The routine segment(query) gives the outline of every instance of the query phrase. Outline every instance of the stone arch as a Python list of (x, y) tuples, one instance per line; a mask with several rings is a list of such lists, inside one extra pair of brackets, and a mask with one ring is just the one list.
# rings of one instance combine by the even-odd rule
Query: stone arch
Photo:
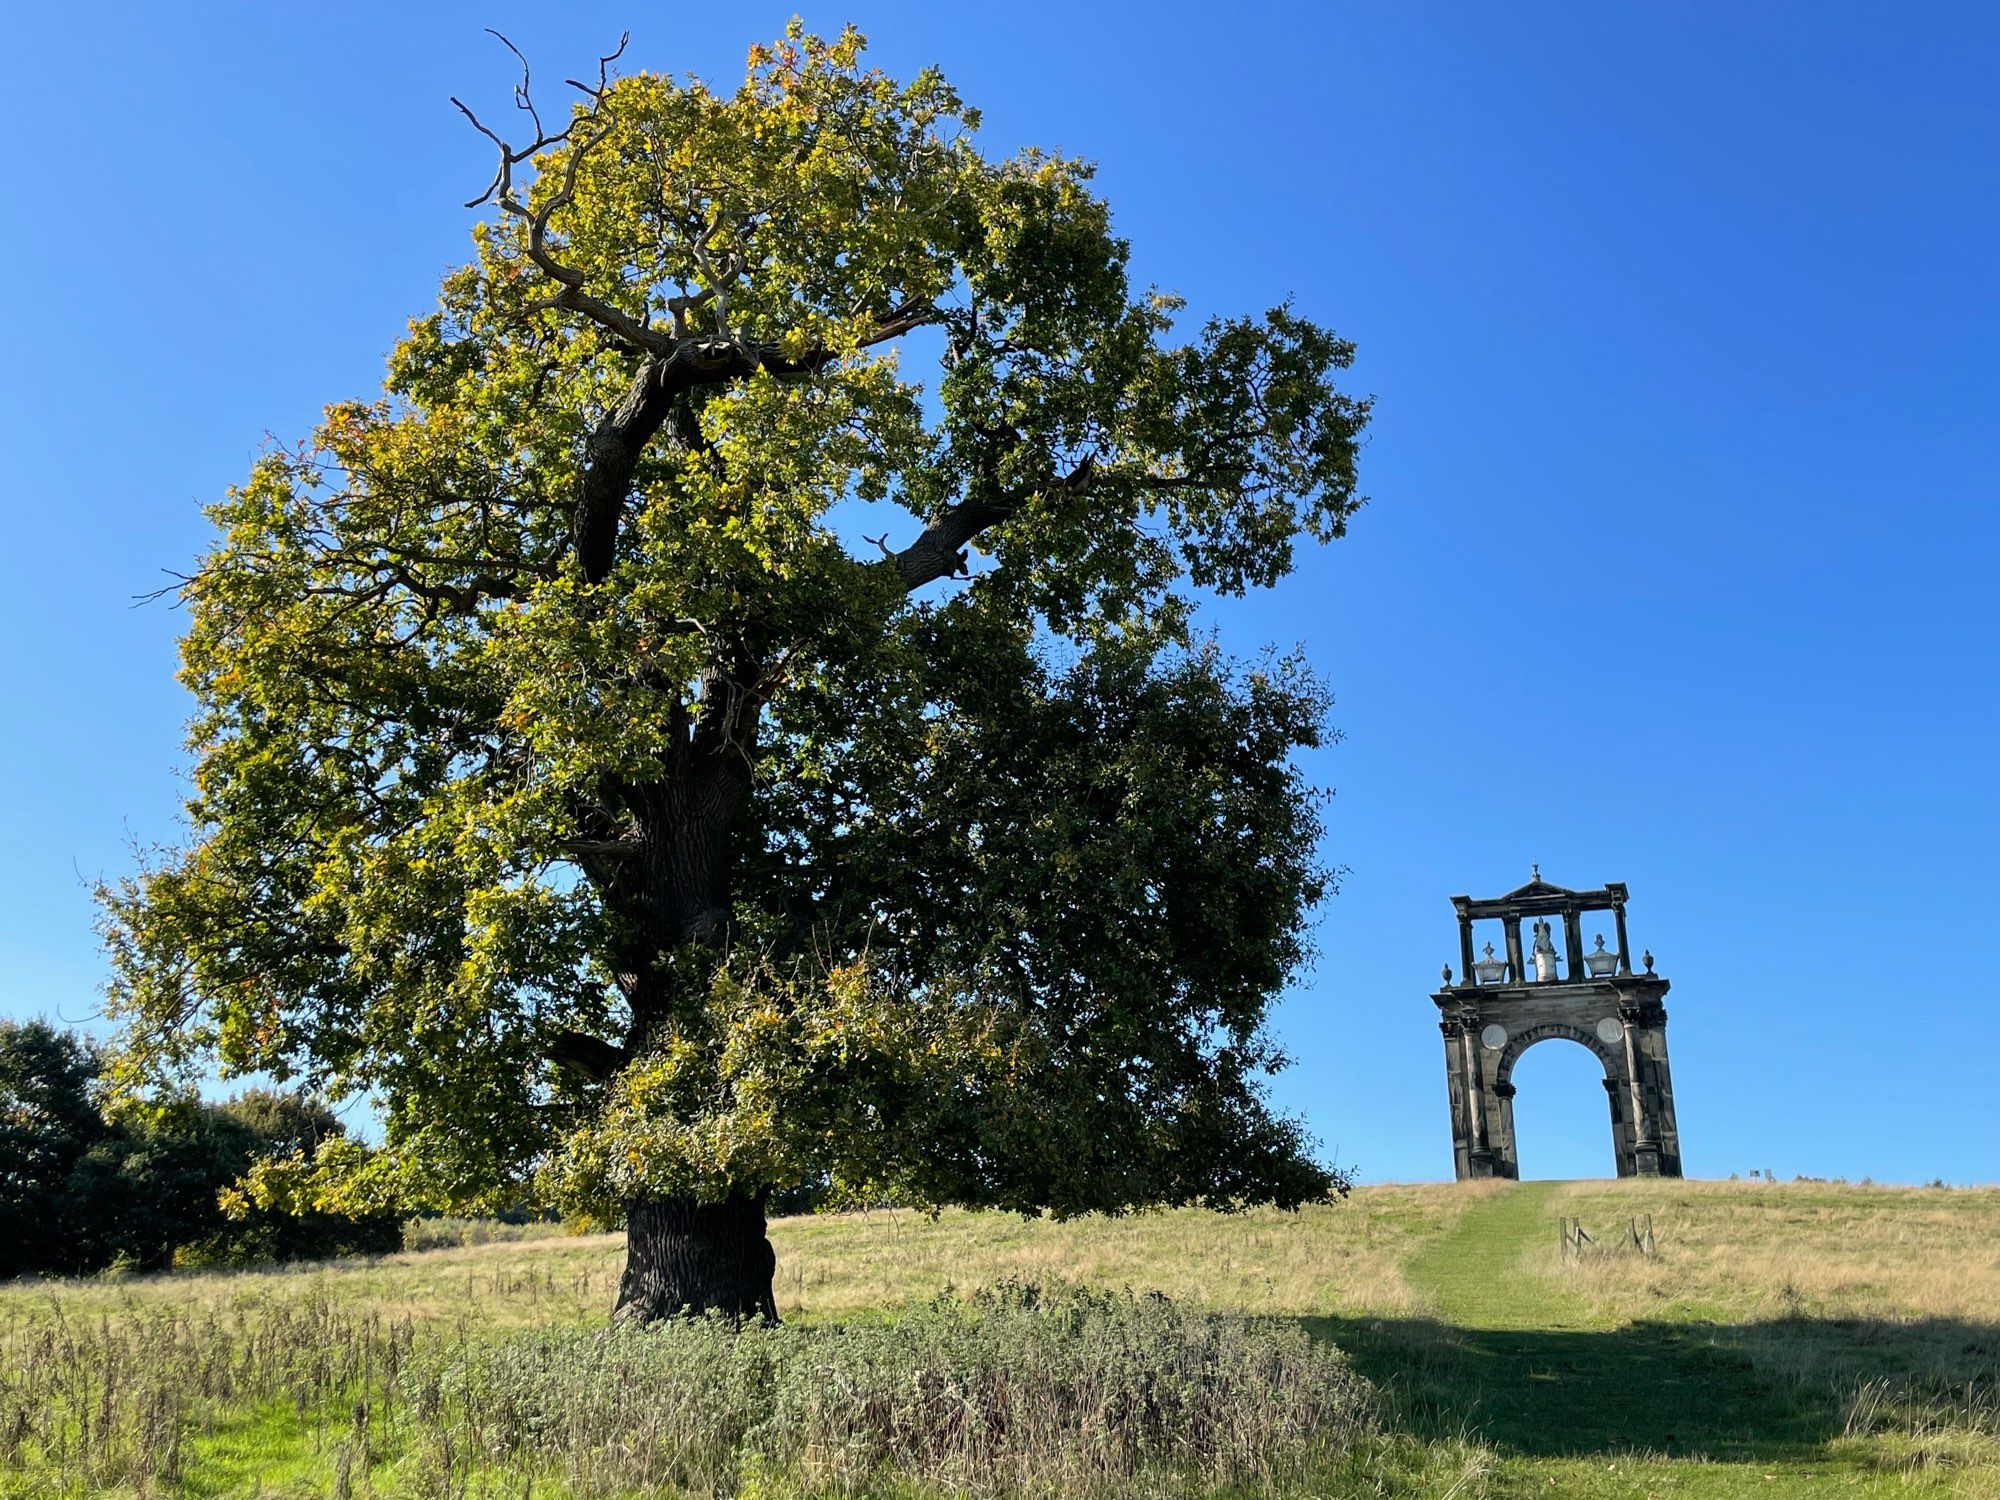
[(1602, 1068), (1617, 1175), (1631, 1176), (1636, 1168), (1633, 1133), (1630, 1126), (1630, 1082), (1624, 1046), (1609, 1043), (1590, 1028), (1562, 1022), (1544, 1021), (1509, 1035), (1493, 1068), (1486, 1104), (1495, 1175), (1518, 1179), (1519, 1165), (1513, 1106), (1516, 1091), (1511, 1078), (1518, 1061), (1529, 1049), (1551, 1038), (1574, 1042), (1592, 1053)]
[(1495, 1069), (1495, 1085), (1511, 1083), (1511, 1075), (1520, 1057), (1533, 1045), (1552, 1038), (1566, 1039), (1583, 1045), (1598, 1058), (1608, 1080), (1621, 1080), (1625, 1070), (1622, 1051), (1615, 1051), (1592, 1031), (1562, 1023), (1543, 1023), (1509, 1036)]
[[(1651, 952), (1643, 954), (1644, 973), (1634, 968), (1624, 920), (1629, 891), (1618, 882), (1592, 890), (1571, 890), (1542, 880), (1537, 867), (1528, 883), (1492, 900), (1452, 896), (1459, 927), (1459, 975), (1447, 964), (1431, 1000), (1437, 1006), (1456, 1176), (1461, 1180), (1517, 1176), (1512, 1130), (1512, 1073), (1526, 1049), (1553, 1036), (1576, 1042), (1598, 1058), (1602, 1067), (1620, 1175), (1681, 1176), (1682, 1168), (1665, 1033), (1667, 980), (1655, 972)], [(1583, 914), (1609, 911), (1615, 923), (1617, 950), (1583, 951)], [(1504, 959), (1487, 946), (1484, 960), (1474, 957), (1474, 923), (1498, 921), (1507, 945)], [(1531, 973), (1521, 941), (1523, 924), (1532, 921), (1538, 930)], [(1555, 950), (1552, 919), (1560, 917), (1566, 958)]]

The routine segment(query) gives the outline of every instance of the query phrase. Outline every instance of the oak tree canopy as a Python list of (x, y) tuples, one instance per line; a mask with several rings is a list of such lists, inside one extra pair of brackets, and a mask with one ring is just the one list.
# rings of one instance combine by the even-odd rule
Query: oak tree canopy
[(630, 1223), (622, 1313), (772, 1313), (765, 1197), (807, 1179), (862, 1197), (1072, 1213), (1165, 1204), (1299, 1203), (1342, 1186), (1264, 1096), (1267, 1007), (1305, 958), (1305, 916), (1324, 891), (1317, 798), (1292, 761), (1323, 734), (1324, 694), (1295, 656), (1234, 663), (1190, 627), (1193, 600), (1273, 584), (1301, 542), (1339, 537), (1358, 503), (1354, 460), (1368, 405), (1336, 388), (1352, 347), (1285, 306), (1185, 330), (1176, 298), (1137, 288), (1087, 163), (1037, 151), (983, 155), (974, 113), (935, 70), (900, 83), (866, 67), (858, 33), (823, 41), (794, 25), (730, 91), (603, 64), (561, 120), (544, 121), (523, 77), (513, 126), (476, 119), (498, 156), (470, 259), (394, 349), (380, 396), (334, 404), (307, 440), (268, 452), (211, 513), (219, 538), (186, 583), (182, 679), (196, 698), (188, 843), (104, 897), (129, 1084), (213, 1065), (380, 1100), (381, 1150), (323, 1150), (309, 1179), (267, 1171), (258, 1186), (328, 1205), (476, 1206), (522, 1195)]

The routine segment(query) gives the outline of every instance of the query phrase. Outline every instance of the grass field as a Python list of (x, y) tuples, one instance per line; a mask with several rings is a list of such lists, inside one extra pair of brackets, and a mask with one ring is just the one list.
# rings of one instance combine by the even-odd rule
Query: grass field
[[(784, 1330), (738, 1339), (716, 1330), (647, 1342), (599, 1337), (623, 1250), (616, 1236), (519, 1240), (305, 1269), (0, 1288), (0, 1495), (566, 1496), (625, 1493), (954, 1493), (970, 1489), (1112, 1494), (1257, 1493), (1454, 1496), (2000, 1495), (2000, 1191), (1748, 1183), (1589, 1183), (1365, 1188), (1337, 1207), (1226, 1217), (1190, 1212), (1056, 1224), (994, 1215), (889, 1213), (780, 1221), (773, 1228)], [(1171, 1298), (1067, 1302), (1061, 1319), (989, 1298), (976, 1326), (957, 1304), (995, 1284), (1128, 1288)], [(729, 1394), (754, 1388), (788, 1415), (760, 1429), (733, 1427)], [(1557, 1216), (1577, 1216), (1598, 1240), (1574, 1263), (1559, 1254)], [(1619, 1249), (1612, 1230), (1650, 1214), (1658, 1253)], [(973, 1433), (965, 1412), (1009, 1412)], [(582, 1412), (558, 1431), (545, 1408)]]

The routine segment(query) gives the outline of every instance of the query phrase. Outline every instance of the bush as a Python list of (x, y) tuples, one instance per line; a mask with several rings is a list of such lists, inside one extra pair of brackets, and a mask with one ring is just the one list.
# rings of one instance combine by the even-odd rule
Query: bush
[(545, 1218), (467, 1217), (448, 1215), (424, 1215), (409, 1219), (401, 1229), (401, 1248), (407, 1251), (422, 1252), (486, 1244), (540, 1239), (585, 1231), (590, 1226), (574, 1226), (558, 1220)]

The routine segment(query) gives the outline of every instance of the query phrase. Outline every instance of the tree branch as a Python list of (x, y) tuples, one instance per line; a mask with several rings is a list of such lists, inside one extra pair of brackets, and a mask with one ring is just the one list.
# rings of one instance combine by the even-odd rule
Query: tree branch
[[(965, 573), (968, 559), (965, 550), (972, 541), (1018, 512), (1024, 501), (968, 500), (953, 506), (932, 519), (914, 541), (874, 566), (892, 567), (899, 576), (907, 593), (912, 592), (931, 582)], [(1074, 493), (1087, 487), (1095, 471), (1095, 461), (1087, 457), (1057, 483), (1057, 488)]]
[[(586, 581), (602, 582), (615, 562), (619, 523), (634, 473), (646, 447), (686, 391), (749, 377), (761, 371), (782, 378), (816, 375), (839, 357), (837, 351), (823, 348), (788, 357), (777, 342), (750, 344), (728, 326), (728, 291), (748, 267), (747, 256), (735, 247), (711, 256), (710, 244), (727, 222), (718, 214), (692, 247), (705, 284), (697, 291), (668, 299), (673, 331), (659, 329), (585, 291), (586, 274), (562, 262), (547, 242), (550, 220), (574, 200), (578, 171), (584, 156), (612, 132), (606, 72), (626, 44), (601, 59), (595, 88), (568, 80), (591, 100), (590, 108), (557, 133), (544, 130), (532, 101), (527, 61), (506, 37), (494, 33), (523, 64), (514, 102), (535, 124), (535, 141), (524, 149), (512, 146), (455, 96), (451, 101), (499, 151), (494, 181), (468, 208), (490, 201), (525, 225), (527, 258), (559, 287), (553, 294), (529, 304), (529, 309), (578, 312), (644, 355), (618, 405), (599, 420), (587, 439), (584, 471), (572, 512), (571, 545)], [(558, 189), (531, 209), (515, 191), (514, 168), (557, 143), (569, 146)], [(941, 312), (929, 303), (903, 303), (889, 310), (856, 344), (871, 348), (939, 319)], [(689, 314), (712, 303), (715, 311), (716, 335), (697, 339), (690, 331)]]
[[(761, 370), (782, 378), (813, 376), (838, 358), (834, 350), (814, 350), (796, 358), (786, 357), (776, 344), (750, 346), (735, 340), (666, 338), (664, 356), (649, 356), (638, 366), (619, 405), (601, 419), (587, 440), (586, 464), (572, 518), (572, 544), (586, 580), (602, 582), (615, 562), (618, 526), (633, 475), (647, 445), (684, 395), (696, 389), (748, 378)], [(857, 345), (869, 348), (920, 327), (938, 315), (930, 304), (902, 305), (890, 311)]]
[(630, 1059), (625, 1049), (583, 1032), (563, 1031), (550, 1036), (543, 1051), (548, 1060), (594, 1082), (605, 1082), (618, 1074)]
[(559, 851), (567, 857), (598, 859), (633, 859), (643, 853), (643, 846), (638, 841), (629, 839), (596, 840), (588, 839), (567, 839), (558, 844)]
[[(533, 143), (518, 149), (482, 122), (469, 107), (453, 95), (451, 102), (496, 146), (499, 157), (494, 178), (485, 191), (465, 206), (476, 207), (490, 201), (527, 226), (526, 252), (532, 262), (562, 288), (553, 295), (531, 306), (531, 310), (555, 308), (578, 312), (635, 347), (656, 354), (668, 352), (673, 339), (584, 290), (585, 274), (560, 262), (548, 246), (547, 233), (553, 215), (573, 202), (578, 171), (586, 154), (610, 135), (614, 118), (608, 104), (608, 68), (623, 52), (630, 34), (622, 35), (617, 49), (599, 59), (598, 81), (594, 87), (567, 80), (592, 101), (588, 110), (559, 132), (545, 132), (531, 97), (528, 65), (524, 57), (503, 34), (492, 32), (522, 63), (522, 81), (514, 87), (515, 106), (528, 114), (537, 131)], [(515, 194), (514, 168), (543, 150), (561, 143), (569, 146), (558, 189), (532, 210)], [(594, 127), (589, 135), (578, 136), (578, 125)]]

